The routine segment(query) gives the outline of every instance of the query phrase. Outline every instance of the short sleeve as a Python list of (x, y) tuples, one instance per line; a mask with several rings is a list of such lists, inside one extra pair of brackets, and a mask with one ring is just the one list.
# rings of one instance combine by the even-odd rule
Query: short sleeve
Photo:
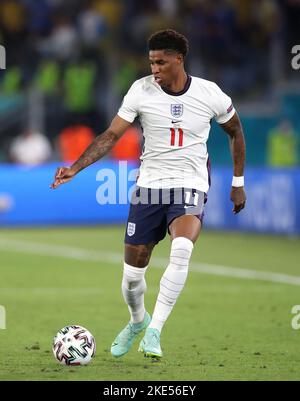
[(217, 123), (222, 124), (226, 123), (228, 121), (232, 118), (235, 113), (235, 110), (233, 106), (231, 98), (226, 94), (215, 84), (214, 87), (213, 99), (213, 103), (212, 107), (213, 109), (214, 117)]
[(118, 112), (118, 116), (131, 123), (132, 123), (139, 113), (139, 106), (140, 92), (138, 82), (137, 80), (130, 88), (125, 96), (124, 95), (123, 101), (120, 107)]

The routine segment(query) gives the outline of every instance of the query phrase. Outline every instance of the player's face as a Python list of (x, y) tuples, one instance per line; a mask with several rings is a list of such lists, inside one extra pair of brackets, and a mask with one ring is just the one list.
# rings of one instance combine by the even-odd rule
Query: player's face
[(149, 53), (150, 67), (151, 65), (151, 71), (156, 81), (160, 86), (167, 87), (171, 86), (176, 79), (181, 68), (183, 64), (183, 59), (181, 55), (175, 52), (167, 52), (163, 50), (151, 50)]

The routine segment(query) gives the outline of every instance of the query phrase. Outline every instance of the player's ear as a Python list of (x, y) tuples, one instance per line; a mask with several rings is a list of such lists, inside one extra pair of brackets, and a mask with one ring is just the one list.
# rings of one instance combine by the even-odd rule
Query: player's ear
[(183, 63), (184, 59), (183, 55), (179, 53), (176, 54), (176, 59), (179, 64), (182, 63)]

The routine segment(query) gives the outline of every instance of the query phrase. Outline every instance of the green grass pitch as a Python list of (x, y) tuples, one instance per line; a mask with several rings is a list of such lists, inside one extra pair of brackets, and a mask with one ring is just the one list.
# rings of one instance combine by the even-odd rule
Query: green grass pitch
[[(120, 359), (114, 359), (110, 354), (110, 346), (115, 336), (128, 321), (129, 315), (121, 294), (123, 239), (124, 227), (74, 228), (24, 229), (0, 229), (0, 304), (6, 309), (6, 329), (0, 329), (0, 380), (193, 380), (300, 380), (300, 330), (294, 330), (291, 325), (292, 315), (291, 310), (294, 305), (300, 304), (300, 285), (276, 282), (269, 275), (263, 280), (213, 274), (191, 270), (185, 287), (163, 331), (161, 341), (165, 357), (158, 363), (147, 359), (137, 352), (139, 339), (129, 354)], [(195, 246), (192, 258), (192, 264), (219, 265), (257, 271), (280, 273), (284, 275), (300, 276), (300, 239), (243, 234), (209, 232), (204, 230)], [(94, 334), (97, 345), (96, 356), (88, 366), (78, 367), (67, 367), (59, 365), (54, 359), (51, 349), (53, 337), (60, 328), (70, 324), (78, 324), (86, 327)], [(153, 255), (156, 264), (148, 269), (147, 276), (146, 308), (152, 313), (162, 272), (169, 253), (169, 239), (167, 238), (155, 248)]]

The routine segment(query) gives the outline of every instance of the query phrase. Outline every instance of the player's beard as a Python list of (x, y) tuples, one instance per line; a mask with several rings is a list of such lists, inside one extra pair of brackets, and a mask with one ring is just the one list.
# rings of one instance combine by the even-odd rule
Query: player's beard
[(163, 83), (164, 83), (163, 78), (162, 80), (159, 76), (159, 78), (155, 78), (155, 81), (158, 85), (163, 86), (164, 86)]

